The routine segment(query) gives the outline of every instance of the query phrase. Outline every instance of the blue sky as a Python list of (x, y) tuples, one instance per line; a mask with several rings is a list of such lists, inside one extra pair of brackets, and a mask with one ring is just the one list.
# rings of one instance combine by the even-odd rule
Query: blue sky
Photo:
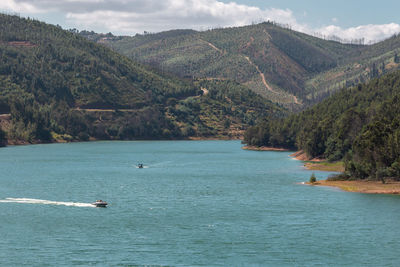
[[(307, 23), (315, 27), (321, 27), (327, 25), (335, 24), (344, 27), (351, 27), (369, 24), (375, 24), (400, 23), (400, 0), (381, 0), (377, 1), (367, 0), (236, 0), (235, 2), (242, 4), (257, 6), (263, 9), (273, 7), (283, 9), (291, 9), (299, 22)], [(229, 3), (229, 0), (222, 0), (222, 2)], [(331, 20), (337, 18), (337, 23)]]
[(348, 40), (352, 39), (365, 38), (367, 43), (384, 39), (400, 32), (400, 1), (388, 0), (373, 1), (331, 0), (234, 0), (103, 0), (0, 0), (0, 11), (7, 12), (15, 12), (25, 16), (33, 17), (52, 24), (58, 24), (65, 28), (76, 28), (80, 30), (93, 30), (97, 32), (110, 32), (120, 35), (132, 35), (146, 31), (155, 32), (180, 28), (190, 28), (198, 30), (204, 30), (217, 27), (241, 26), (268, 20), (291, 25), (293, 29), (310, 34), (319, 33), (326, 36), (335, 35)]

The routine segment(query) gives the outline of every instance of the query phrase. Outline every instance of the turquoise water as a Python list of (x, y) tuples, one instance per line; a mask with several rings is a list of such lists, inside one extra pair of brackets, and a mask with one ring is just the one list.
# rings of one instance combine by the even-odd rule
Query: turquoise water
[[(303, 169), (301, 162), (289, 158), (287, 152), (258, 152), (241, 150), (239, 141), (168, 141), (162, 142), (98, 142), (7, 147), (0, 150), (0, 266), (246, 266), (399, 266), (400, 238), (400, 197), (387, 195), (371, 195), (343, 192), (334, 188), (312, 187), (298, 184), (309, 179), (311, 172)], [(89, 203), (101, 198), (110, 204), (106, 209), (92, 207)], [(327, 177), (329, 173), (315, 172), (318, 179)], [(135, 168), (138, 162), (144, 163), (145, 169)]]

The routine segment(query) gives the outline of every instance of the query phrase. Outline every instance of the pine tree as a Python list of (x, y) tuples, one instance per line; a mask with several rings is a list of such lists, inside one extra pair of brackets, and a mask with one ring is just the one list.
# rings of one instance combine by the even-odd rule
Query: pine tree
[(6, 135), (4, 131), (0, 128), (0, 147), (2, 147), (6, 145)]

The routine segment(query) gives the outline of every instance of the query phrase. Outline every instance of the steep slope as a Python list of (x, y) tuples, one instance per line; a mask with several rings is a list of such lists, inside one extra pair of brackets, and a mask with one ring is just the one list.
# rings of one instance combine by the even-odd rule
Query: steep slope
[(359, 50), (349, 54), (347, 59), (343, 60), (337, 67), (319, 74), (307, 81), (305, 87), (306, 96), (308, 100), (316, 99), (317, 101), (322, 99), (336, 91), (342, 88), (361, 83), (367, 82), (372, 79), (380, 76), (400, 69), (400, 60), (398, 56), (400, 53), (400, 35), (398, 36), (394, 36), (377, 44), (366, 46)]
[(97, 41), (107, 44), (117, 51), (129, 57), (154, 66), (165, 72), (171, 72), (183, 77), (192, 77), (204, 79), (229, 79), (241, 83), (257, 93), (279, 103), (299, 103), (298, 99), (307, 100), (304, 89), (307, 79), (319, 73), (336, 67), (340, 61), (347, 59), (349, 54), (362, 48), (360, 46), (346, 45), (335, 42), (323, 40), (279, 27), (271, 23), (262, 23), (262, 24), (233, 28), (216, 29), (203, 32), (196, 32), (189, 30), (173, 31), (154, 34), (138, 35), (134, 37), (127, 37), (97, 36)]
[(382, 75), (400, 68), (399, 61), (396, 56), (400, 51), (400, 37), (396, 36), (374, 45), (362, 45), (342, 44), (338, 42), (325, 40), (280, 27), (271, 23), (263, 23), (255, 25), (232, 28), (217, 29), (200, 32), (196, 32), (192, 30), (177, 30), (153, 34), (137, 35), (133, 37), (117, 37), (110, 35), (97, 35), (93, 33), (84, 32), (85, 36), (109, 46), (120, 53), (144, 63), (149, 64), (159, 69), (163, 72), (170, 72), (185, 78), (233, 80), (242, 84), (259, 94), (275, 102), (297, 107), (302, 104), (311, 104), (319, 101), (345, 86), (355, 85), (359, 82), (366, 82), (375, 77)]
[(336, 160), (345, 159), (347, 174), (354, 178), (362, 178), (381, 179), (387, 177), (394, 177), (400, 180), (400, 70), (373, 80), (366, 84), (344, 89), (311, 108), (282, 120), (266, 120), (262, 123), (249, 129), (244, 137), (247, 144), (283, 147), (304, 150), (311, 158), (320, 157)]
[[(208, 84), (210, 94), (202, 95), (206, 85), (201, 85), (150, 69), (121, 55), (102, 45), (97, 44), (71, 32), (34, 20), (20, 18), (16, 16), (0, 15), (0, 114), (6, 114), (0, 117), (0, 128), (6, 131), (9, 142), (40, 142), (56, 140), (123, 139), (135, 139), (207, 137), (212, 136), (226, 137), (230, 134), (235, 137), (240, 135), (259, 115), (280, 114), (283, 109), (245, 90), (240, 95), (246, 101), (257, 102), (259, 106), (250, 107), (238, 102), (227, 103), (215, 97), (212, 83)], [(214, 106), (208, 100), (216, 102), (219, 109), (243, 111), (229, 114), (222, 113), (213, 120), (209, 117)], [(224, 96), (237, 95), (237, 84), (230, 84), (224, 92)], [(186, 113), (195, 115), (190, 118), (171, 111), (184, 105)], [(198, 105), (185, 105), (191, 99), (190, 103), (198, 103)], [(241, 131), (234, 134), (236, 127)], [(4, 139), (1, 131), (0, 139)]]
[(1, 79), (11, 87), (17, 86), (34, 95), (37, 102), (47, 102), (50, 98), (56, 100), (65, 100), (70, 106), (104, 108), (104, 107), (127, 108), (141, 107), (149, 103), (149, 95), (173, 96), (190, 95), (196, 94), (196, 89), (178, 79), (162, 77), (106, 48), (87, 41), (83, 38), (60, 29), (60, 28), (33, 20), (19, 18), (14, 16), (0, 15), (0, 45), (2, 56), (2, 62), (0, 71)]
[[(12, 123), (5, 123), (8, 139), (24, 142), (49, 141), (55, 138), (67, 139), (110, 138), (114, 137), (123, 138), (130, 136), (129, 130), (136, 138), (155, 138), (164, 136), (164, 129), (168, 129), (174, 136), (179, 136), (179, 128), (166, 118), (162, 106), (169, 97), (183, 97), (197, 94), (200, 90), (192, 84), (177, 79), (163, 77), (124, 57), (103, 46), (97, 45), (75, 34), (62, 30), (61, 28), (30, 19), (22, 19), (16, 16), (0, 15), (0, 51), (1, 55), (0, 74), (0, 109), (4, 113), (10, 112)], [(125, 112), (118, 115), (124, 124), (119, 123), (113, 118), (106, 120), (99, 114), (86, 110), (87, 108), (96, 109), (131, 109), (132, 112)]]

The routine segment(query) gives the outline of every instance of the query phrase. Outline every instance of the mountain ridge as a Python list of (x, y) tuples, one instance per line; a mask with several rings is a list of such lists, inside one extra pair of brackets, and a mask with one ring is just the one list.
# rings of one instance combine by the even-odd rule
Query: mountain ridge
[[(210, 30), (201, 32), (190, 30), (174, 30), (153, 34), (137, 35), (132, 37), (122, 36), (103, 36), (84, 32), (93, 40), (109, 46), (120, 53), (146, 64), (154, 66), (164, 72), (170, 72), (182, 77), (201, 79), (230, 79), (240, 83), (257, 93), (273, 101), (295, 109), (315, 103), (345, 86), (355, 85), (359, 82), (366, 82), (375, 77), (395, 70), (400, 68), (398, 62), (394, 62), (395, 55), (400, 52), (400, 36), (395, 36), (373, 45), (342, 44), (336, 41), (325, 40), (278, 26), (273, 23), (264, 22), (259, 24)], [(380, 67), (385, 63), (385, 68)]]
[[(249, 125), (254, 123), (259, 115), (265, 116), (284, 113), (284, 109), (264, 99), (259, 99), (256, 95), (234, 83), (211, 81), (203, 85), (188, 79), (183, 79), (131, 60), (102, 45), (90, 41), (70, 31), (35, 20), (0, 14), (0, 62), (0, 112), (11, 114), (10, 119), (5, 125), (6, 136), (9, 141), (22, 142), (50, 142), (56, 140), (123, 139), (178, 139), (194, 137), (228, 137), (230, 133), (237, 139)], [(256, 105), (251, 107), (236, 100), (226, 103), (225, 98), (232, 99), (238, 97)], [(214, 104), (219, 108), (218, 113), (214, 114), (212, 108)], [(209, 92), (205, 96), (201, 88), (206, 86)], [(217, 83), (223, 83), (221, 91), (215, 87)]]

